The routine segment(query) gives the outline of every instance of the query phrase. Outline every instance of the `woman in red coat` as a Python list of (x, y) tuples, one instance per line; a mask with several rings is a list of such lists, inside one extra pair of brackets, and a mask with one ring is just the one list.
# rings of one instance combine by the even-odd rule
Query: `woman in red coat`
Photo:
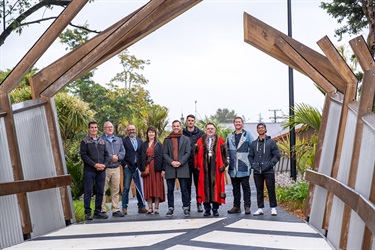
[(195, 150), (195, 167), (199, 169), (198, 196), (197, 195), (198, 201), (203, 203), (205, 211), (204, 216), (211, 216), (211, 203), (212, 205), (212, 211), (214, 216), (219, 216), (218, 209), (221, 204), (225, 204), (225, 168), (227, 165), (227, 157), (225, 141), (215, 133), (217, 129), (213, 123), (207, 123), (206, 126), (205, 133), (202, 137), (198, 139)]

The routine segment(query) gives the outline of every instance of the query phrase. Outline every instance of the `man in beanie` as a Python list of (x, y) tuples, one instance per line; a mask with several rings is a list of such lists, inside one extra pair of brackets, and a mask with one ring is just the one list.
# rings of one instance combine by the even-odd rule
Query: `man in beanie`
[(265, 123), (258, 123), (257, 126), (258, 138), (252, 142), (250, 149), (249, 158), (252, 167), (254, 171), (253, 176), (256, 187), (257, 193), (257, 200), (258, 210), (254, 214), (254, 216), (264, 215), (263, 209), (264, 207), (264, 180), (266, 183), (269, 197), (269, 201), (271, 209), (271, 215), (276, 216), (277, 212), (276, 208), (277, 204), (275, 190), (275, 176), (274, 165), (278, 162), (280, 158), (280, 154), (277, 146), (275, 142), (270, 138), (272, 137), (266, 135), (267, 130)]
[(250, 214), (251, 200), (251, 193), (249, 181), (249, 177), (251, 173), (251, 167), (249, 157), (250, 146), (253, 139), (250, 134), (250, 133), (243, 129), (243, 119), (240, 117), (235, 117), (234, 122), (235, 131), (228, 135), (226, 141), (227, 151), (228, 149), (229, 162), (228, 173), (231, 178), (233, 188), (233, 192), (234, 202), (233, 207), (227, 213), (232, 214), (241, 213), (240, 202), (241, 204), (241, 185), (242, 187), (244, 204), (245, 214)]

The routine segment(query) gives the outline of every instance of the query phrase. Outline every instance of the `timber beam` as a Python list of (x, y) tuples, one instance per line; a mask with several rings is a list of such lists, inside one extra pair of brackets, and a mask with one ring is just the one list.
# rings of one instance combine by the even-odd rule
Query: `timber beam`
[(23, 193), (39, 191), (47, 189), (62, 187), (70, 185), (71, 181), (70, 175), (60, 175), (60, 176), (30, 180), (15, 181), (11, 182), (0, 183), (0, 197), (3, 196), (17, 194), (21, 194)]
[[(340, 92), (344, 93), (345, 89), (345, 85), (343, 84), (343, 80), (327, 58), (321, 54), (308, 47), (288, 36), (250, 15), (244, 12), (244, 41), (255, 47), (274, 58), (305, 75), (311, 78), (311, 79), (316, 78), (315, 74), (309, 75), (298, 63), (294, 61), (285, 53), (279, 47), (275, 45), (280, 38), (284, 39), (298, 54), (311, 64), (312, 67), (333, 86)], [(319, 82), (317, 82), (318, 86)]]
[[(357, 118), (357, 124), (354, 139), (355, 137), (353, 148), (351, 163), (350, 173), (348, 181), (348, 186), (354, 189), (356, 185), (358, 166), (359, 168), (359, 160), (361, 148), (361, 144), (363, 137), (364, 120), (363, 119), (366, 115), (371, 114), (373, 106), (375, 93), (375, 63), (365, 41), (361, 35), (359, 37), (352, 39), (349, 43), (354, 53), (364, 72), (364, 78), (363, 78), (361, 95), (359, 103)], [(344, 237), (344, 241), (341, 247), (346, 248), (348, 230), (351, 213), (351, 210), (345, 209), (343, 219), (346, 224), (343, 224), (343, 230), (342, 237)], [(373, 238), (375, 235), (373, 231), (371, 236), (368, 226), (365, 230), (362, 247), (364, 249), (369, 249), (372, 243)], [(371, 185), (372, 189), (370, 190), (369, 201), (375, 204), (375, 171), (374, 171)], [(374, 170), (375, 168), (375, 162), (374, 164)]]
[(182, 0), (178, 1), (168, 0), (154, 0), (130, 15), (121, 20), (111, 27), (59, 60), (49, 66), (34, 76), (33, 81), (35, 88), (33, 92), (33, 96), (37, 96), (41, 94), (47, 97), (53, 97), (58, 91), (69, 83), (80, 77), (128, 47), (133, 44), (193, 6), (202, 1), (200, 0)]

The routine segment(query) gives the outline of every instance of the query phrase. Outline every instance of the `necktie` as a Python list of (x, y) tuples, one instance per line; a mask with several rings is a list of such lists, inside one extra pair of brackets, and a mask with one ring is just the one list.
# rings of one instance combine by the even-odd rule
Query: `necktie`
[[(137, 140), (135, 139), (131, 139), (131, 141), (133, 145), (134, 150), (137, 151)], [(135, 154), (134, 162), (136, 163), (137, 161), (137, 155)]]
[(131, 140), (135, 151), (137, 150), (137, 140), (135, 139), (133, 139)]

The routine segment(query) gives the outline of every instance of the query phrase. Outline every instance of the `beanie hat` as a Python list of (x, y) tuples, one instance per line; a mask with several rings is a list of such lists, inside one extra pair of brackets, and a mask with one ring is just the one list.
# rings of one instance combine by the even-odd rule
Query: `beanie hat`
[(266, 124), (262, 122), (261, 122), (257, 124), (257, 128), (260, 126), (264, 126), (262, 127), (266, 128)]

